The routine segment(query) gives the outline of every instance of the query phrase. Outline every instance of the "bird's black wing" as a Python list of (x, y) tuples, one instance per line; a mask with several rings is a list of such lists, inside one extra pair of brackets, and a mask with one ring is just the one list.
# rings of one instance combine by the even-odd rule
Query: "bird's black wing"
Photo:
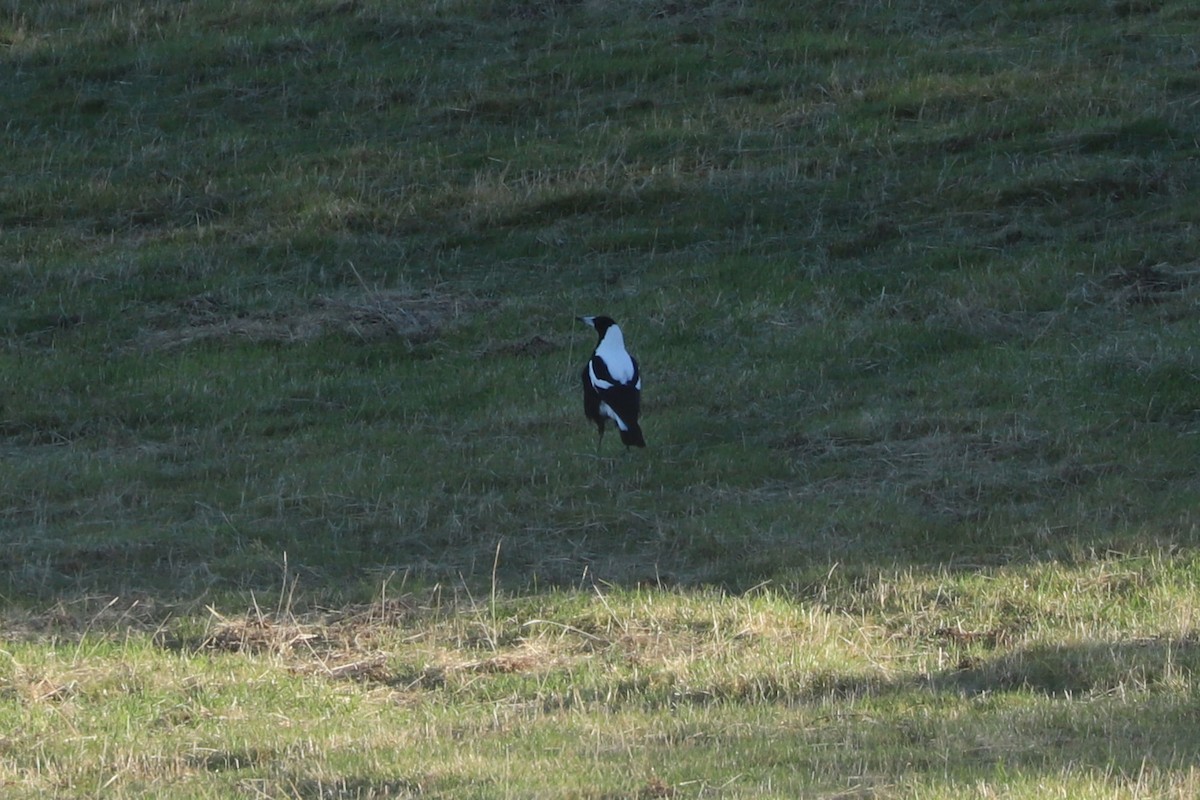
[[(597, 380), (592, 385), (597, 395), (597, 408), (600, 402), (607, 404), (612, 411), (620, 417), (626, 428), (636, 425), (640, 409), (640, 392), (637, 388), (639, 373), (635, 361), (633, 377), (627, 382), (618, 382), (612, 375), (605, 361), (597, 355), (591, 359), (591, 370)], [(585, 371), (585, 378), (590, 382), (590, 376)]]
[(585, 416), (603, 429), (605, 419), (600, 410), (600, 396), (596, 386), (592, 383), (588, 367), (585, 366), (581, 374), (583, 394), (583, 401)]
[[(590, 361), (591, 370), (594, 374), (597, 380), (614, 385), (618, 383), (611, 373), (607, 363), (600, 355), (593, 355)], [(585, 380), (590, 382), (590, 376), (585, 366), (584, 374)], [(593, 384), (598, 391), (605, 387)]]
[(599, 390), (597, 399), (608, 405), (627, 427), (636, 425), (640, 411), (640, 393), (631, 384), (617, 384), (610, 388)]

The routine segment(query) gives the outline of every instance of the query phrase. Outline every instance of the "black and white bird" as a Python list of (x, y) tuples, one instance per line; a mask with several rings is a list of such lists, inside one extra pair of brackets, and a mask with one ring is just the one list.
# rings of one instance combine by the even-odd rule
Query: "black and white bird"
[(641, 377), (637, 362), (626, 350), (622, 330), (609, 316), (579, 316), (578, 320), (595, 329), (599, 336), (599, 341), (588, 363), (581, 373), (585, 415), (597, 425), (599, 436), (597, 447), (601, 444), (607, 420), (615, 421), (622, 442), (627, 446), (645, 447), (645, 441), (638, 423), (640, 407)]

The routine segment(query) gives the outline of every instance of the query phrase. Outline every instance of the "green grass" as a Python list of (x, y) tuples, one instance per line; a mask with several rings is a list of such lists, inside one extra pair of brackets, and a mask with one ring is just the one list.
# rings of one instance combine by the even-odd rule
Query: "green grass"
[[(948, 9), (921, 3), (345, 1), (14, 2), (0, 4), (0, 511), (0, 794), (61, 797), (1193, 797), (1197, 790), (1197, 432), (1200, 152), (1195, 12), (1186, 1), (1027, 3), (997, 0)], [(593, 343), (574, 315), (606, 312), (620, 321), (644, 371), (646, 452), (600, 452), (578, 405), (577, 374)]]

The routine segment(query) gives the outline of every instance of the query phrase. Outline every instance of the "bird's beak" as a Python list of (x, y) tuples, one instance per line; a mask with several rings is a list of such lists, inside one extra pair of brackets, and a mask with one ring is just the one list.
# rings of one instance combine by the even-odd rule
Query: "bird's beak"
[(577, 320), (591, 327), (594, 327), (594, 316), (578, 316)]

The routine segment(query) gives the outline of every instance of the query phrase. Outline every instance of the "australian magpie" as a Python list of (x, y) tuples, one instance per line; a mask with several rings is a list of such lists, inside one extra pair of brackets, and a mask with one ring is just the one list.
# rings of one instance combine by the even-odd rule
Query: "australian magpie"
[(592, 356), (582, 372), (582, 384), (585, 415), (597, 425), (599, 435), (598, 446), (602, 440), (607, 419), (613, 420), (617, 425), (621, 440), (627, 446), (645, 447), (645, 441), (638, 423), (640, 407), (641, 378), (637, 362), (626, 351), (622, 331), (609, 316), (580, 316), (578, 320), (598, 331), (599, 340)]

